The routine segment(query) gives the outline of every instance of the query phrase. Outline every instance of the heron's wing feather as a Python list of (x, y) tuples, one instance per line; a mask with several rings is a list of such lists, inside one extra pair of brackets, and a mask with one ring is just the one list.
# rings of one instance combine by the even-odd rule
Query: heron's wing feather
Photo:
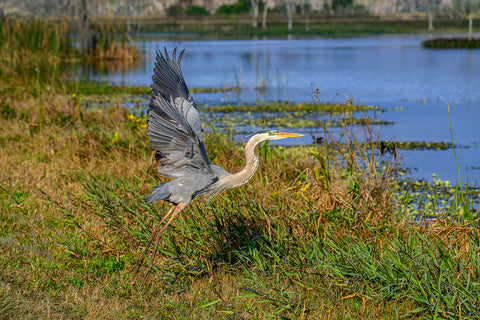
[[(148, 134), (151, 149), (157, 150), (156, 155), (156, 159), (162, 161), (158, 169), (159, 173), (168, 178), (174, 178), (186, 175), (196, 175), (200, 174), (213, 176), (206, 153), (203, 146), (203, 141), (194, 132), (185, 120), (182, 115), (178, 113), (173, 101), (169, 102), (161, 96), (157, 96), (151, 100), (150, 104), (155, 104), (156, 109), (148, 112), (147, 126)], [(157, 113), (158, 110), (162, 111)]]
[[(152, 87), (152, 101), (159, 95), (168, 101), (173, 100), (171, 106), (177, 109), (177, 113), (183, 117), (197, 135), (201, 136), (201, 132), (200, 119), (198, 114), (198, 110), (190, 94), (187, 86), (184, 80), (180, 64), (184, 49), (176, 58), (176, 48), (174, 48), (171, 59), (165, 48), (165, 56), (158, 50), (155, 63)], [(149, 110), (153, 110), (160, 114), (164, 111), (154, 103), (150, 103)]]
[[(210, 162), (207, 154), (205, 148), (201, 131), (201, 123), (198, 111), (186, 85), (183, 77), (180, 65), (184, 50), (176, 57), (176, 48), (174, 48), (171, 59), (165, 48), (165, 56), (158, 51), (156, 58), (153, 78), (152, 93), (148, 113), (154, 112), (159, 116), (179, 130), (192, 136), (200, 148), (201, 154), (208, 167), (210, 167)], [(156, 150), (163, 152), (160, 148)]]
[(184, 51), (183, 49), (179, 55), (177, 60), (176, 53), (176, 47), (173, 51), (172, 58), (170, 58), (165, 47), (165, 56), (159, 51), (157, 51), (153, 77), (152, 92), (155, 96), (159, 94), (163, 97), (168, 100), (172, 97), (174, 100), (179, 97), (189, 101), (193, 100), (192, 99), (183, 77), (180, 64)]

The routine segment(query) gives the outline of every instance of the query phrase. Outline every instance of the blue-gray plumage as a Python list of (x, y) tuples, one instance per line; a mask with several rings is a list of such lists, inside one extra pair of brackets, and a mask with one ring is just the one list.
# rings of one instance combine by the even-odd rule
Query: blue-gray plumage
[[(147, 251), (156, 233), (156, 242), (147, 276), (152, 267), (160, 237), (170, 223), (188, 204), (191, 200), (198, 196), (203, 195), (209, 200), (227, 189), (243, 185), (252, 177), (259, 165), (259, 161), (254, 151), (256, 145), (263, 141), (302, 136), (301, 134), (264, 130), (257, 132), (250, 138), (245, 147), (246, 163), (244, 169), (237, 173), (232, 174), (220, 167), (210, 163), (204, 144), (201, 129), (201, 123), (197, 107), (190, 94), (183, 77), (180, 64), (184, 49), (179, 55), (177, 60), (175, 47), (171, 59), (165, 48), (165, 56), (157, 51), (153, 77), (152, 92), (147, 115), (147, 134), (152, 149), (156, 150), (155, 157), (160, 163), (158, 169), (159, 174), (172, 180), (156, 187), (145, 199), (147, 203), (157, 200), (169, 201), (174, 205), (154, 230), (147, 246)], [(145, 256), (145, 252), (138, 262), (138, 269)], [(168, 217), (168, 220), (159, 231), (158, 228)]]

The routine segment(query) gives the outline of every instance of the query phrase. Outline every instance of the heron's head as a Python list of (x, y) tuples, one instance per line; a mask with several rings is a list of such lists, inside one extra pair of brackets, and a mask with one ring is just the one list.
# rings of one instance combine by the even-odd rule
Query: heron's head
[(251, 137), (258, 137), (259, 142), (260, 141), (271, 140), (275, 140), (287, 138), (292, 137), (300, 137), (304, 135), (302, 134), (288, 132), (284, 132), (273, 130), (263, 130), (258, 132), (257, 132)]

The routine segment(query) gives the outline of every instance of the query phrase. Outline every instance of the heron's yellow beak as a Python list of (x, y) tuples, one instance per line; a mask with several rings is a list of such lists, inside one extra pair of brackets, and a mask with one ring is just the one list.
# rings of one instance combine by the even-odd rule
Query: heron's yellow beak
[(276, 135), (279, 138), (297, 137), (301, 137), (305, 135), (301, 134), (288, 132), (277, 132)]

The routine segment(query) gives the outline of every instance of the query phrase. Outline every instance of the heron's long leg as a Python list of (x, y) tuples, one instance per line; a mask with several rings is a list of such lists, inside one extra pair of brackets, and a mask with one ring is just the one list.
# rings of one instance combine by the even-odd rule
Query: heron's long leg
[(137, 261), (137, 266), (135, 270), (135, 274), (138, 273), (139, 270), (144, 259), (146, 255), (146, 253), (152, 242), (155, 236), (158, 232), (158, 230), (161, 225), (167, 218), (177, 206), (178, 205), (173, 205), (168, 212), (162, 219), (155, 227), (149, 240), (142, 255)]
[(157, 234), (156, 241), (149, 268), (145, 276), (143, 283), (145, 283), (153, 266), (155, 257), (157, 252), (159, 242), (162, 235), (165, 230), (175, 217), (177, 215), (186, 207), (186, 204), (180, 203), (176, 206), (176, 207), (172, 214), (170, 218), (162, 228)]

